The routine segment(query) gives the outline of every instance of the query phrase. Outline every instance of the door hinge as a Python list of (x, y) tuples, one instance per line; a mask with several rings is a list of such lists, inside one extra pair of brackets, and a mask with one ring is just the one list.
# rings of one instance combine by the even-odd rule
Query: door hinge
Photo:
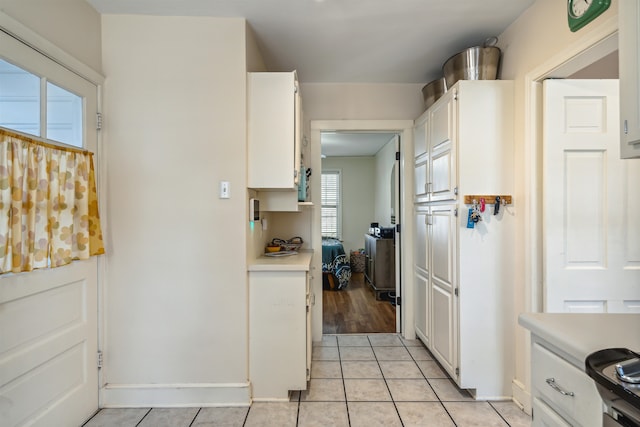
[(401, 304), (401, 296), (396, 296), (395, 299), (395, 304), (396, 306), (400, 306)]
[(457, 217), (458, 215), (458, 210), (456, 207), (454, 210), (454, 216)]
[(103, 367), (103, 353), (102, 351), (98, 351), (97, 354), (97, 368), (100, 369)]
[(453, 99), (457, 101), (458, 99), (458, 92), (456, 89), (453, 93)]
[(396, 232), (399, 233), (401, 232), (401, 226), (400, 224), (396, 224)]
[(458, 193), (458, 187), (454, 187), (453, 191), (454, 195), (457, 195)]
[(395, 153), (395, 159), (399, 161), (400, 159), (400, 153), (399, 151)]
[(454, 290), (454, 292), (455, 296), (459, 296), (459, 288), (456, 287)]
[(459, 367), (457, 367), (456, 366), (455, 371), (456, 376), (459, 376)]
[(103, 121), (102, 114), (98, 112), (97, 114), (96, 112), (96, 128), (97, 130), (101, 130), (102, 129)]

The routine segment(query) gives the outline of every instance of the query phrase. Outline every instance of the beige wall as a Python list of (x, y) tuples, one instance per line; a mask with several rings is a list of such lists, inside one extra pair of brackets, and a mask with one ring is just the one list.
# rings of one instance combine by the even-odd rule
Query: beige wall
[[(526, 147), (527, 140), (526, 117), (525, 76), (558, 57), (558, 61), (566, 60), (564, 53), (582, 45), (589, 35), (600, 32), (602, 27), (609, 26), (611, 21), (617, 18), (617, 0), (613, 0), (609, 9), (596, 20), (574, 34), (568, 29), (566, 13), (566, 2), (554, 0), (538, 0), (499, 37), (499, 46), (503, 49), (502, 70), (502, 79), (515, 79), (515, 183), (516, 187), (514, 207), (517, 218), (516, 244), (516, 274), (514, 307), (516, 314), (522, 312), (536, 310), (535, 297), (540, 291), (540, 284), (535, 284), (529, 289), (526, 282), (531, 279), (533, 272), (528, 270), (525, 261), (530, 255), (529, 251), (535, 243), (527, 238), (536, 219), (528, 214), (537, 208), (528, 205), (530, 183), (526, 180), (533, 175), (530, 170), (532, 160)], [(514, 389), (517, 393), (519, 388), (529, 391), (528, 336), (522, 328), (518, 327), (516, 334), (516, 374)], [(522, 402), (526, 406), (531, 402)]]
[(100, 15), (84, 0), (0, 0), (0, 10), (65, 51), (94, 70), (101, 73), (102, 67), (101, 36), (101, 24)]
[[(248, 392), (219, 384), (247, 385), (247, 284), (246, 261), (248, 218), (246, 179), (246, 29), (244, 19), (218, 18), (126, 16), (104, 15), (102, 23), (105, 82), (105, 143), (107, 147), (109, 230), (107, 237), (106, 334), (105, 370), (107, 389), (103, 396), (106, 404), (142, 404), (153, 395), (155, 405), (182, 403), (181, 399), (190, 393), (191, 402), (218, 403), (233, 400), (248, 403)], [(222, 179), (231, 183), (231, 199), (218, 199), (218, 184)], [(132, 389), (116, 390), (117, 384), (132, 385)], [(173, 384), (186, 384), (173, 395)], [(154, 391), (145, 391), (144, 385), (154, 384)]]
[(375, 157), (327, 157), (322, 162), (322, 170), (340, 170), (342, 181), (342, 235), (343, 245), (347, 254), (352, 250), (364, 248), (364, 235), (368, 230), (370, 223), (376, 221), (375, 210), (376, 191), (375, 186)]
[(420, 84), (342, 84), (320, 83), (302, 83), (303, 104), (306, 122), (313, 120), (395, 120), (416, 119), (425, 109), (421, 90), (424, 85)]

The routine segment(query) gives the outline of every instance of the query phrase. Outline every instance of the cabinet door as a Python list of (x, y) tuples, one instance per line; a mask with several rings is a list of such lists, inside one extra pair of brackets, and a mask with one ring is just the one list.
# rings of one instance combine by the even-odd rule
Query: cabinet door
[(414, 128), (414, 149), (415, 153), (414, 174), (414, 202), (421, 202), (428, 201), (428, 180), (429, 172), (428, 168), (429, 164), (428, 159), (428, 143), (427, 141), (429, 129), (429, 112), (425, 112), (421, 117), (416, 120), (416, 124)]
[(249, 73), (248, 80), (248, 187), (259, 189), (296, 189), (296, 177), (298, 173), (296, 169), (299, 165), (299, 150), (295, 148), (299, 141), (299, 135), (297, 136), (300, 126), (296, 127), (296, 119), (300, 120), (300, 108), (299, 95), (295, 73), (283, 72), (259, 72)]
[(428, 167), (430, 175), (429, 183), (430, 201), (449, 200), (455, 200), (457, 191), (455, 145), (454, 132), (455, 128), (454, 124), (455, 116), (454, 104), (455, 100), (454, 96), (458, 92), (453, 92), (441, 103), (436, 103), (432, 108), (430, 118), (429, 157), (429, 165)]
[(312, 358), (312, 336), (311, 313), (311, 308), (314, 299), (311, 293), (311, 285), (310, 285), (312, 277), (307, 272), (306, 277), (306, 378), (308, 382), (310, 379), (310, 377)]
[(427, 234), (427, 223), (429, 212), (429, 208), (425, 206), (417, 206), (414, 216), (415, 223), (414, 228), (414, 260), (415, 312), (415, 325), (416, 333), (421, 340), (427, 345), (429, 337), (429, 321), (428, 317), (429, 297), (429, 292), (428, 283), (429, 279), (428, 256), (429, 248)]
[(431, 318), (432, 327), (431, 342), (431, 349), (442, 365), (454, 379), (458, 378), (456, 371), (458, 364), (458, 344), (457, 309), (458, 305), (456, 283), (456, 226), (455, 205), (432, 206), (429, 229), (431, 248), (430, 252)]
[(373, 279), (373, 266), (374, 260), (372, 254), (372, 247), (375, 242), (374, 238), (369, 235), (365, 235), (365, 278), (367, 282), (372, 283)]
[(638, 0), (619, 0), (619, 11), (618, 15), (619, 25), (619, 63), (620, 97), (621, 145), (621, 158), (640, 158), (640, 67), (638, 63), (640, 59), (640, 5)]

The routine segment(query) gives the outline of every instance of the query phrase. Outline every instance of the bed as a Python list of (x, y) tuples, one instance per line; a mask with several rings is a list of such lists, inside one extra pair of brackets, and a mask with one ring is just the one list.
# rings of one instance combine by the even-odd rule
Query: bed
[(339, 239), (323, 237), (322, 242), (322, 263), (323, 279), (326, 278), (331, 289), (342, 289), (347, 286), (351, 277), (351, 268), (343, 246)]

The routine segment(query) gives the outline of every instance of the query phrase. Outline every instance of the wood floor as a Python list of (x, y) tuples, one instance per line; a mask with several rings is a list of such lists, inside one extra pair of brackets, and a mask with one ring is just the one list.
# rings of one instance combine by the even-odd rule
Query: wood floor
[(382, 333), (391, 333), (396, 332), (395, 307), (389, 301), (377, 301), (373, 290), (364, 282), (364, 273), (353, 273), (349, 285), (341, 290), (323, 290), (323, 334)]

